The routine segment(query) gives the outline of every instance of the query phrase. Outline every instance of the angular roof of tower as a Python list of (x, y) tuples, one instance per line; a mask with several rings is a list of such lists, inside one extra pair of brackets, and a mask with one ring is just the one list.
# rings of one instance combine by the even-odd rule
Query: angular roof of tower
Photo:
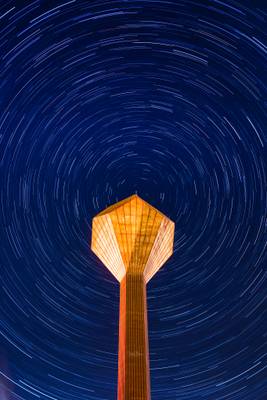
[(148, 207), (155, 210), (156, 211), (164, 217), (167, 218), (164, 214), (150, 204), (144, 200), (139, 196), (136, 194), (134, 194), (118, 202), (111, 205), (96, 215), (95, 217), (99, 217), (100, 216), (111, 212), (118, 208), (123, 206), (126, 203), (131, 202), (134, 198), (138, 199)]

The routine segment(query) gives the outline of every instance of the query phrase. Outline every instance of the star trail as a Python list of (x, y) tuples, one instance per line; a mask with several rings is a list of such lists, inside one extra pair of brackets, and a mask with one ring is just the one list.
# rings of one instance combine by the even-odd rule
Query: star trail
[(160, 210), (176, 223), (174, 254), (148, 285), (148, 313), (152, 400), (265, 400), (267, 395), (267, 272), (267, 186), (266, 119), (267, 80), (266, 3), (256, 0), (104, 1), (100, 0), (40, 1), (0, 1), (0, 244), (0, 400), (115, 400), (117, 381), (119, 284), (90, 250), (92, 218), (107, 206), (135, 193)]

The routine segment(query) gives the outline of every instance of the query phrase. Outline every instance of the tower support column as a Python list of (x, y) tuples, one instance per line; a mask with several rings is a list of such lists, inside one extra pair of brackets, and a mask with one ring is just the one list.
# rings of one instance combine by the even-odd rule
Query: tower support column
[(147, 324), (146, 284), (142, 273), (136, 274), (128, 272), (122, 280), (120, 284), (120, 311), (119, 334), (118, 384), (118, 400), (150, 400), (150, 384), (149, 361), (148, 333)]

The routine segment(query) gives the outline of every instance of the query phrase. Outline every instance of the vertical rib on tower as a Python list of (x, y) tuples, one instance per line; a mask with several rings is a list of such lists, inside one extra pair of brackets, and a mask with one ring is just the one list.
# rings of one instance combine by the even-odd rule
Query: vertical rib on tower
[(148, 345), (147, 315), (146, 296), (146, 284), (173, 253), (174, 223), (160, 212), (135, 194), (109, 207), (94, 217), (92, 229), (92, 243), (91, 247), (94, 252), (120, 283), (120, 308), (119, 341), (118, 380), (118, 400), (150, 400), (149, 350)]

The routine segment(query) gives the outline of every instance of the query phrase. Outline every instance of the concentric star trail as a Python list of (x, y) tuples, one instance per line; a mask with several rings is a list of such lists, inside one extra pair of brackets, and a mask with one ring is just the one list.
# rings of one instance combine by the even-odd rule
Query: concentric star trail
[(148, 286), (148, 305), (152, 400), (265, 400), (267, 391), (267, 292), (266, 288), (267, 236), (267, 187), (266, 118), (267, 80), (266, 3), (257, 0), (103, 1), (17, 1), (1, 0), (0, 5), (0, 237), (0, 394), (1, 400), (108, 400), (116, 398), (119, 285), (90, 250), (91, 219), (107, 206), (135, 193), (170, 217), (176, 224), (174, 255)]

